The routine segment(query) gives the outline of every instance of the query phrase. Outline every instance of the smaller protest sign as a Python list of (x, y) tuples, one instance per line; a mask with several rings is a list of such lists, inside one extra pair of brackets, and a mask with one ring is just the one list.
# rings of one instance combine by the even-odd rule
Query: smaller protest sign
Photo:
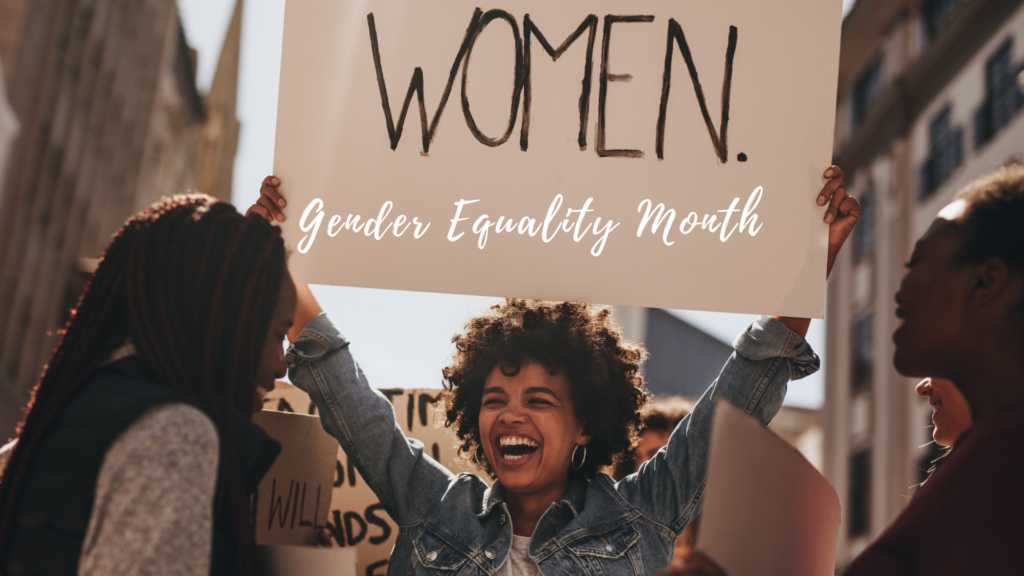
[(824, 477), (791, 446), (726, 401), (718, 401), (711, 442), (707, 489), (697, 550), (710, 557), (730, 576), (821, 576), (833, 573), (841, 511), (837, 495)]
[[(368, 576), (383, 576), (386, 572), (391, 551), (398, 536), (399, 528), (348, 457), (333, 439), (332, 462), (333, 496), (326, 526), (336, 546), (358, 550), (358, 574)], [(398, 425), (408, 438), (415, 438), (423, 443), (425, 453), (445, 466), (454, 473), (467, 472), (479, 474), (479, 470), (457, 456), (453, 431), (442, 425), (444, 414), (436, 410), (441, 389), (382, 389), (381, 391), (393, 404)], [(287, 382), (277, 382), (275, 389), (264, 399), (264, 408), (313, 415), (318, 411), (306, 393)]]
[(353, 549), (332, 549), (303, 546), (260, 546), (259, 550), (263, 571), (270, 576), (291, 576), (299, 574), (306, 576), (357, 576), (357, 551)]
[(282, 451), (258, 488), (254, 513), (257, 543), (267, 545), (316, 545), (321, 531), (326, 527), (333, 489), (334, 461), (338, 443), (324, 431), (317, 416), (269, 411), (261, 411), (252, 419), (282, 445)]

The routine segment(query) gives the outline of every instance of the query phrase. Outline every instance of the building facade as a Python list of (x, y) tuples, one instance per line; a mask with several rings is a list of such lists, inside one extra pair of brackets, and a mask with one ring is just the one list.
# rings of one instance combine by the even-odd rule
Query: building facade
[(843, 21), (835, 143), (835, 163), (846, 171), (848, 191), (862, 201), (862, 216), (828, 283), (826, 399), (822, 415), (824, 430), (824, 473), (838, 492), (844, 511), (836, 567), (840, 570), (893, 520), (912, 496), (935, 454), (931, 441), (930, 406), (914, 393), (915, 380), (902, 377), (892, 368), (892, 334), (897, 325), (894, 297), (914, 244), (938, 213), (966, 183), (1024, 155), (1023, 95), (1016, 79), (1024, 63), (1024, 11), (1021, 0), (859, 0)]
[[(198, 188), (199, 181), (216, 183), (213, 192), (229, 197), (230, 173), (237, 144), (238, 129), (233, 100), (237, 83), (241, 4), (240, 0), (209, 101), (197, 91), (195, 83), (195, 53), (186, 43), (175, 0), (0, 0), (0, 52), (11, 106), (21, 126), (0, 189), (0, 439), (11, 437), (32, 385), (38, 380), (74, 304), (109, 240), (127, 217), (162, 197)], [(208, 133), (227, 134), (215, 139)]]

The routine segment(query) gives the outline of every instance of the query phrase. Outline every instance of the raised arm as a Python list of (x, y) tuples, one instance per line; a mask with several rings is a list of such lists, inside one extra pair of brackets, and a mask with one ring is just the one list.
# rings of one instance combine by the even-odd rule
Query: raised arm
[(418, 440), (407, 438), (397, 423), (392, 404), (383, 394), (371, 388), (363, 372), (351, 355), (348, 341), (325, 314), (320, 314), (307, 323), (288, 351), (289, 376), (293, 384), (307, 392), (319, 410), (322, 426), (336, 439), (395, 521), (401, 526), (415, 524), (424, 518), (441, 498), (454, 476), (450, 471), (424, 453), (423, 444)]
[[(336, 439), (394, 520), (401, 526), (415, 524), (424, 518), (441, 497), (454, 477), (450, 471), (425, 454), (420, 441), (406, 437), (397, 423), (392, 405), (388, 399), (370, 386), (363, 372), (351, 354), (348, 341), (321, 308), (307, 284), (296, 284), (298, 298), (295, 322), (288, 335), (291, 345), (286, 356), (291, 382), (306, 392), (317, 406), (324, 429)], [(284, 206), (279, 190), (280, 180), (271, 176), (264, 180), (259, 201), (250, 208), (247, 214), (257, 214), (272, 221), (283, 221), (284, 217), (278, 206)]]
[[(639, 473), (625, 477), (618, 485), (619, 492), (644, 514), (679, 534), (699, 511), (704, 488), (713, 412), (717, 398), (724, 398), (767, 426), (781, 407), (790, 379), (796, 380), (817, 371), (821, 362), (804, 339), (811, 320), (803, 318), (761, 317), (733, 342), (735, 351), (727, 361), (718, 378), (705, 393), (691, 414), (682, 420), (671, 436), (668, 445), (641, 467)], [(839, 252), (860, 216), (860, 204), (846, 192), (843, 171), (832, 165), (824, 173), (825, 182), (817, 197), (818, 206), (826, 207), (823, 219), (829, 227), (829, 239), (826, 278), (830, 273)]]
[(719, 376), (697, 403), (693, 412), (683, 419), (673, 432), (667, 445), (641, 467), (637, 473), (627, 476), (618, 485), (619, 493), (647, 517), (669, 528), (678, 535), (699, 511), (704, 488), (708, 454), (715, 404), (719, 398), (725, 399), (765, 425), (769, 423), (781, 407), (789, 379), (798, 379), (817, 371), (820, 360), (803, 338), (775, 319), (763, 315), (733, 342), (734, 352), (726, 362)]

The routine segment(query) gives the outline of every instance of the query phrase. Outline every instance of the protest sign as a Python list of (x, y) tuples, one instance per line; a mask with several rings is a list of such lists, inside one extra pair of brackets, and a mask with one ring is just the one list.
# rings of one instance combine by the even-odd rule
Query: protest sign
[(832, 155), (841, 5), (819, 0), (728, 0), (704, 2), (594, 0), (586, 3), (523, 0), (482, 8), (463, 0), (417, 2), (410, 0), (288, 0), (286, 6), (274, 169), (288, 198), (284, 236), (294, 251), (289, 267), (297, 281), (365, 287), (813, 317), (823, 315), (827, 229), (815, 200)]
[(841, 510), (837, 496), (826, 480), (796, 449), (727, 402), (720, 399), (717, 405), (712, 435), (707, 485), (697, 549), (710, 557), (731, 576), (823, 576), (833, 574)]
[[(337, 546), (356, 549), (358, 553), (358, 572), (360, 576), (383, 576), (386, 572), (390, 554), (398, 535), (398, 526), (390, 517), (373, 492), (359, 474), (353, 463), (334, 441), (335, 458), (331, 508), (326, 526)], [(382, 391), (394, 405), (397, 423), (405, 434), (422, 442), (426, 453), (455, 473), (466, 472), (480, 474), (479, 470), (457, 457), (454, 433), (443, 426), (444, 415), (435, 410), (441, 389), (383, 389)], [(274, 390), (264, 400), (264, 408), (315, 414), (317, 410), (305, 392), (285, 382), (278, 382)]]
[(357, 551), (350, 549), (331, 549), (302, 546), (260, 546), (259, 550), (263, 571), (270, 576), (357, 576)]
[(318, 417), (261, 410), (252, 419), (282, 446), (282, 451), (259, 485), (254, 513), (257, 542), (266, 545), (316, 545), (319, 541), (319, 535), (326, 525), (333, 490), (334, 456), (337, 450), (337, 442), (323, 430)]

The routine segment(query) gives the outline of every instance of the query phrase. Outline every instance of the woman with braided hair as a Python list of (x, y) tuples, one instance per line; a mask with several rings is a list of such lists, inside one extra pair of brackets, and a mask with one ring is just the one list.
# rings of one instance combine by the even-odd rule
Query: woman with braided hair
[(270, 389), (285, 372), (282, 341), (294, 317), (296, 292), (286, 267), (285, 248), (278, 229), (258, 217), (242, 217), (233, 207), (199, 194), (167, 199), (130, 218), (112, 240), (77, 305), (30, 401), (0, 483), (0, 572), (8, 576), (75, 574), (259, 574), (254, 535), (248, 497), (281, 449), (250, 420), (259, 403), (259, 389)]

